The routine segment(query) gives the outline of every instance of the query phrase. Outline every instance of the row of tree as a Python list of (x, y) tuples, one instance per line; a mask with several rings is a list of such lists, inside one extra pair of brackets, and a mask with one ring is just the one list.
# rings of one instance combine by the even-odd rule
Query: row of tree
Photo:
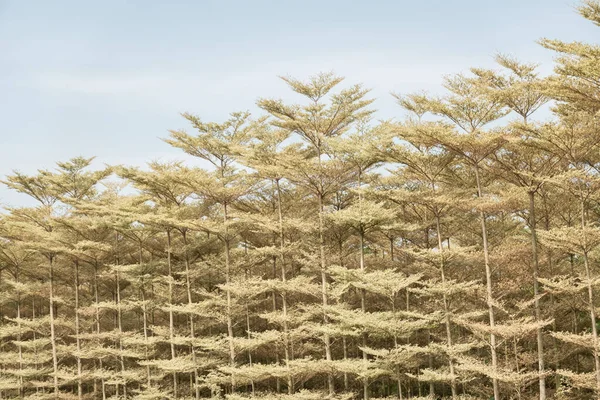
[[(176, 163), (150, 163), (146, 169), (118, 166), (90, 171), (91, 159), (76, 158), (30, 176), (14, 172), (3, 183), (36, 199), (36, 207), (9, 208), (0, 218), (0, 399), (190, 399), (207, 398), (319, 399), (448, 397), (453, 398), (591, 398), (600, 396), (600, 362), (596, 300), (600, 283), (600, 202), (600, 47), (545, 39), (541, 44), (559, 53), (554, 76), (539, 78), (535, 66), (499, 56), (500, 71), (477, 69), (445, 79), (446, 96), (415, 94), (396, 97), (409, 116), (404, 120), (373, 123), (368, 91), (358, 85), (338, 89), (342, 79), (325, 73), (305, 81), (283, 79), (304, 101), (294, 105), (270, 98), (257, 101), (265, 116), (253, 119), (248, 113), (234, 113), (224, 123), (207, 123), (192, 114), (184, 114), (195, 132), (171, 131), (166, 143), (206, 162), (206, 169)], [(578, 9), (584, 17), (600, 25), (600, 3), (590, 0)], [(536, 109), (550, 103), (554, 118), (544, 123), (531, 119)]]

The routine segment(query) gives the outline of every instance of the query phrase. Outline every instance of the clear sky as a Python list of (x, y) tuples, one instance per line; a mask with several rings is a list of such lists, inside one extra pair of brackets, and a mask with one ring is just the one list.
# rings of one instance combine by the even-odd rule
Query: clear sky
[[(286, 75), (303, 78), (321, 71), (332, 71), (345, 77), (348, 83), (362, 83), (372, 91), (379, 118), (390, 118), (401, 114), (389, 92), (439, 91), (442, 75), (464, 71), (473, 66), (493, 67), (493, 56), (500, 51), (526, 61), (540, 62), (542, 72), (551, 72), (553, 55), (535, 42), (541, 37), (597, 42), (599, 29), (574, 13), (577, 0), (369, 0), (355, 0), (143, 1), (110, 0), (94, 1), (0, 0), (0, 178), (16, 169), (28, 173), (54, 167), (55, 162), (78, 156), (97, 156), (95, 165), (114, 164), (144, 165), (146, 161), (184, 159), (181, 153), (160, 140), (172, 129), (188, 128), (180, 113), (193, 112), (208, 121), (222, 121), (231, 111), (244, 110), (256, 111), (256, 97), (294, 98), (277, 76)], [(0, 187), (0, 205), (32, 204), (24, 197)]]

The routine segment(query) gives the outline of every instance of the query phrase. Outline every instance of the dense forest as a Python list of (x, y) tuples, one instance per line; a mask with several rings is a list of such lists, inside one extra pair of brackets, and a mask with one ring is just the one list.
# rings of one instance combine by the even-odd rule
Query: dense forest
[[(306, 80), (282, 78), (299, 99), (295, 104), (268, 98), (258, 99), (259, 115), (235, 111), (225, 122), (206, 122), (194, 114), (182, 114), (191, 128), (166, 132), (163, 142), (199, 159), (206, 168), (179, 162), (151, 162), (145, 167), (111, 166), (98, 170), (89, 158), (77, 157), (31, 175), (16, 172), (2, 179), (4, 184), (35, 199), (37, 206), (8, 208), (0, 216), (0, 399), (304, 399), (585, 399), (600, 398), (600, 351), (598, 314), (600, 278), (600, 46), (543, 39), (539, 43), (557, 55), (554, 73), (541, 77), (533, 65), (500, 54), (496, 70), (478, 68), (445, 78), (445, 96), (420, 93), (396, 95), (402, 120), (377, 121), (368, 90), (359, 85), (347, 85), (334, 74), (320, 74)], [(600, 1), (587, 0), (577, 8), (582, 17), (600, 26)]]

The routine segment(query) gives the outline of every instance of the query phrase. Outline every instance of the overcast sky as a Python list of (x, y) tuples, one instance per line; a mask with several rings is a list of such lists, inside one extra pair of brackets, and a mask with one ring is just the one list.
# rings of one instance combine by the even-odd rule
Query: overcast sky
[[(55, 162), (78, 156), (96, 156), (95, 165), (114, 164), (144, 165), (149, 160), (183, 159), (181, 152), (161, 141), (171, 129), (188, 128), (180, 113), (193, 112), (208, 121), (222, 121), (231, 111), (244, 110), (257, 111), (254, 104), (258, 97), (295, 98), (276, 76), (285, 75), (304, 78), (321, 71), (332, 71), (346, 77), (346, 83), (362, 83), (371, 90), (380, 119), (402, 115), (389, 92), (438, 91), (444, 74), (463, 72), (473, 66), (494, 67), (493, 56), (498, 52), (541, 63), (541, 72), (551, 72), (553, 55), (535, 42), (542, 37), (597, 42), (599, 30), (575, 13), (576, 0), (423, 0), (355, 1), (343, 0), (136, 1), (114, 0), (90, 1), (0, 0), (0, 178), (16, 170), (28, 173), (54, 168)], [(0, 186), (0, 205), (30, 205), (26, 198)]]

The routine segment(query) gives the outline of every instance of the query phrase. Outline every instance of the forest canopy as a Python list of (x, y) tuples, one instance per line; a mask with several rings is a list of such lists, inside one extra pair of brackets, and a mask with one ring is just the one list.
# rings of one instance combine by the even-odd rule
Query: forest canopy
[[(208, 122), (193, 113), (182, 114), (190, 128), (166, 132), (164, 142), (201, 161), (206, 168), (175, 162), (150, 162), (145, 168), (117, 165), (93, 170), (93, 158), (77, 157), (31, 175), (14, 172), (0, 182), (36, 200), (36, 206), (7, 208), (0, 218), (0, 399), (302, 399), (581, 399), (600, 398), (600, 354), (598, 309), (600, 276), (600, 45), (544, 39), (539, 44), (556, 54), (554, 73), (541, 77), (536, 65), (498, 54), (496, 69), (476, 68), (444, 78), (445, 94), (436, 97), (423, 92), (394, 95), (406, 118), (378, 122), (368, 89), (328, 72), (305, 79), (281, 78), (300, 100), (295, 104), (272, 98), (258, 98), (259, 115), (234, 111), (226, 121)], [(577, 8), (583, 19), (600, 26), (600, 2), (587, 0)], [(536, 118), (541, 108), (550, 110), (551, 118)]]

